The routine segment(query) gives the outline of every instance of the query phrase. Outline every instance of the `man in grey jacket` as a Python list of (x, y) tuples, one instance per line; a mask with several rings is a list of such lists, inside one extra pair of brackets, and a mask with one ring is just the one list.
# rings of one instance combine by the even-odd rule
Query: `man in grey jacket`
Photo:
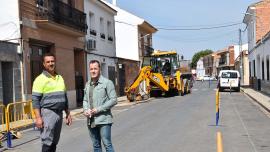
[(83, 103), (84, 114), (87, 118), (88, 129), (93, 145), (94, 152), (102, 152), (101, 140), (102, 141), (107, 152), (115, 152), (111, 140), (111, 135), (112, 117), (111, 108), (117, 104), (117, 97), (114, 85), (111, 81), (103, 77), (100, 73), (100, 63), (96, 60), (92, 60), (89, 64), (89, 68), (91, 79), (86, 83), (85, 88), (85, 93)]

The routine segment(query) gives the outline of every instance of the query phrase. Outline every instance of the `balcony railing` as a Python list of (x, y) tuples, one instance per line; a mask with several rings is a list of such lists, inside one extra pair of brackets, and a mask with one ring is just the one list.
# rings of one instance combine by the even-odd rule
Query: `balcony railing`
[(97, 32), (96, 34), (96, 30), (92, 29), (90, 29), (90, 35), (92, 35), (96, 36)]
[(59, 0), (40, 0), (37, 2), (38, 10), (38, 16), (42, 19), (46, 19), (50, 21), (70, 27), (81, 32), (87, 33), (86, 15), (85, 13)]
[(108, 41), (113, 41), (113, 37), (112, 36), (108, 36)]
[(219, 60), (219, 65), (226, 65), (227, 64), (226, 61), (221, 60), (220, 62)]
[(151, 56), (152, 52), (153, 54), (154, 49), (151, 47), (147, 45), (144, 45), (144, 51), (143, 56)]
[(100, 37), (103, 39), (105, 39), (106, 38), (104, 33), (100, 33)]

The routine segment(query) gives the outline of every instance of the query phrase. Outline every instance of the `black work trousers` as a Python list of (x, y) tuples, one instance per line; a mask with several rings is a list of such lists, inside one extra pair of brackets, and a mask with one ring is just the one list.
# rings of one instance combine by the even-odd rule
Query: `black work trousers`
[(56, 144), (53, 144), (49, 146), (50, 145), (47, 145), (43, 144), (42, 147), (42, 152), (56, 152)]

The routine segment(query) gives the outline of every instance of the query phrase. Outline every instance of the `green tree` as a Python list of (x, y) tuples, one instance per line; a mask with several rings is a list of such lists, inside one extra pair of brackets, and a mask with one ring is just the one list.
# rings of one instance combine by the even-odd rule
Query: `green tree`
[(213, 51), (209, 49), (204, 49), (206, 50), (202, 50), (194, 54), (192, 58), (191, 66), (192, 68), (196, 68), (198, 60), (202, 57), (203, 57), (212, 53), (213, 53)]

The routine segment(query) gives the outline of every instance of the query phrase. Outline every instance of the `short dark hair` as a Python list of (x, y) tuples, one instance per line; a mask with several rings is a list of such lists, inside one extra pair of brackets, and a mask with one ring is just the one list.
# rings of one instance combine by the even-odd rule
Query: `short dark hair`
[(49, 56), (53, 56), (55, 60), (55, 58), (56, 58), (54, 54), (50, 52), (43, 54), (42, 59), (42, 64), (44, 61), (45, 57)]
[(97, 63), (99, 68), (100, 68), (100, 62), (97, 60), (91, 60), (89, 63), (89, 65), (95, 63)]

